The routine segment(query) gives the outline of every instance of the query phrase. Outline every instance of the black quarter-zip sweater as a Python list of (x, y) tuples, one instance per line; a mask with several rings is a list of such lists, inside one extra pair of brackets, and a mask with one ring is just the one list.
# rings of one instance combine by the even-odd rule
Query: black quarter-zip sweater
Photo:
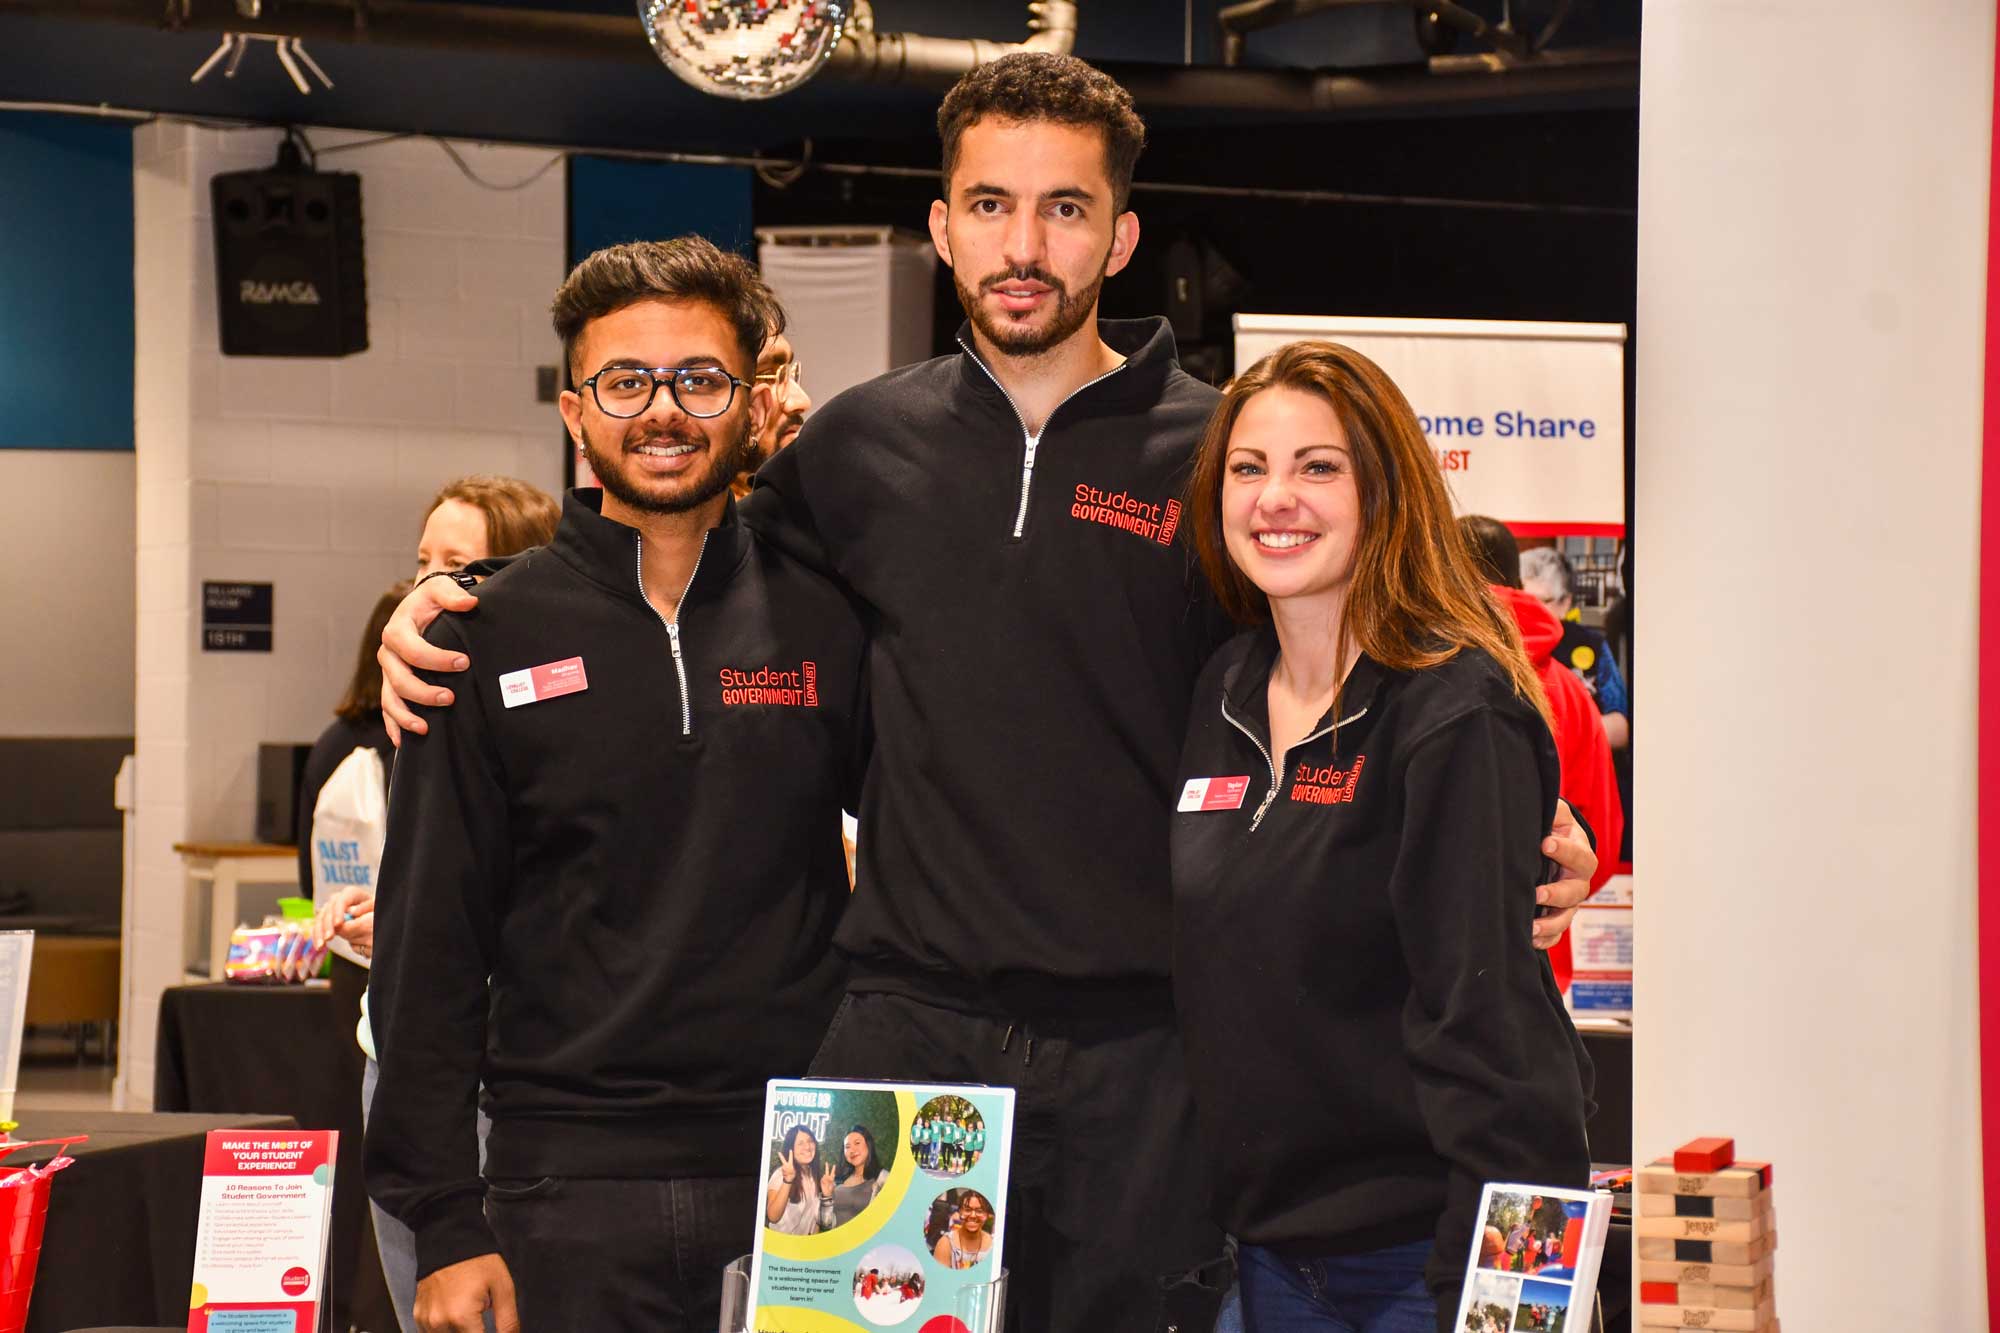
[(837, 939), (856, 964), (855, 989), (895, 990), (948, 1006), (1052, 1021), (1125, 1008), (1164, 1017), (1170, 1005), (1167, 828), (1190, 692), (1203, 660), (1226, 635), (1178, 537), (1186, 468), (1218, 394), (1179, 370), (1166, 321), (1100, 322), (1100, 336), (1127, 360), (1062, 403), (1032, 438), (998, 383), (971, 350), (904, 368), (842, 393), (812, 414), (797, 442), (761, 469), (744, 521), (832, 575), (854, 595), (868, 624), (875, 746), (859, 817), (857, 892)]
[(1440, 1298), (1439, 1329), (1450, 1327), (1484, 1181), (1583, 1186), (1589, 1174), (1584, 1130), (1591, 1070), (1543, 956), (1530, 943), (1540, 844), (1557, 800), (1557, 758), (1546, 727), (1489, 656), (1468, 650), (1430, 671), (1395, 673), (1362, 656), (1342, 689), (1339, 726), (1330, 714), (1274, 768), (1265, 695), (1277, 644), (1269, 627), (1239, 636), (1214, 657), (1196, 690), (1173, 829), (1175, 993), (1222, 1223), (1242, 1240), (1302, 1257), (1354, 1253), (1430, 1238), (1436, 1243), (1426, 1277)]
[[(439, 617), (427, 637), (471, 658), (452, 708), (425, 710), (430, 734), (405, 737), (389, 802), (371, 1002), (383, 1074), (370, 1119), (367, 1166), (372, 1195), (415, 1230), (420, 1274), (497, 1248), (483, 1218), (472, 1110), (482, 1082), (493, 1122), (486, 1175), (496, 1178), (740, 1175), (758, 1133), (765, 1079), (803, 1073), (823, 1036), (843, 981), (830, 938), (849, 893), (839, 826), (866, 749), (862, 632), (844, 595), (727, 517), (709, 533), (671, 628), (642, 595), (638, 532), (601, 516), (595, 490), (570, 493), (554, 544), (523, 555), (484, 585), (476, 615)], [(533, 673), (580, 657), (584, 689), (564, 693), (575, 672)]]

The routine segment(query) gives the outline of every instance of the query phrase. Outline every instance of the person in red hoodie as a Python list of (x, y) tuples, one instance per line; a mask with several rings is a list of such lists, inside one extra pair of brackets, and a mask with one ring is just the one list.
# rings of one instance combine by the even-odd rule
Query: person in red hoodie
[[(1462, 533), (1485, 572), (1495, 597), (1514, 613), (1528, 656), (1535, 666), (1548, 699), (1561, 770), (1560, 795), (1588, 823), (1600, 846), (1619, 846), (1625, 821), (1608, 740), (1595, 700), (1572, 672), (1552, 656), (1562, 637), (1562, 624), (1521, 585), (1519, 548), (1511, 532), (1499, 521), (1483, 515), (1466, 515), (1459, 520)], [(1567, 993), (1573, 971), (1570, 942), (1566, 934), (1548, 953), (1558, 985)], [(1615, 859), (1606, 857), (1589, 882), (1594, 893), (1615, 870)]]

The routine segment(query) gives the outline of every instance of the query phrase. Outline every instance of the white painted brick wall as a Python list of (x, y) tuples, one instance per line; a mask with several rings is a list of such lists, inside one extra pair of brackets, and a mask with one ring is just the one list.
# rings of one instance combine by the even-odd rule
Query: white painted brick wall
[[(330, 719), (375, 596), (411, 571), (424, 507), (440, 484), (473, 471), (516, 475), (553, 492), (561, 485), (563, 446), (555, 407), (534, 402), (535, 368), (558, 357), (546, 310), (564, 270), (564, 173), (559, 165), (522, 190), (492, 191), (468, 181), (435, 142), (412, 138), (339, 150), (375, 135), (312, 130), (323, 168), (361, 175), (371, 348), (344, 359), (234, 358), (220, 356), (208, 183), (216, 172), (263, 168), (276, 159), (275, 132), (217, 132), (157, 121), (135, 131), (138, 500), (137, 799), (133, 839), (135, 903), (126, 923), (127, 995), (120, 1080), (129, 1106), (149, 1106), (159, 990), (180, 981), (188, 949), (179, 840), (248, 840), (253, 834), (257, 744), (312, 740)], [(202, 580), (271, 581), (275, 586), (274, 651), (267, 655), (201, 653), (197, 591)], [(550, 160), (544, 151), (462, 143), (454, 145), (478, 174), (500, 184), (522, 181)]]

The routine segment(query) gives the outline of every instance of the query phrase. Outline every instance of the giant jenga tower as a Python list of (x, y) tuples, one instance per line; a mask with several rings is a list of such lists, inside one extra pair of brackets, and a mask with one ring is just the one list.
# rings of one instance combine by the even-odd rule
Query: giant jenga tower
[(1644, 1328), (1679, 1327), (1770, 1333), (1778, 1331), (1773, 1292), (1773, 1253), (1777, 1244), (1769, 1162), (1735, 1162), (1733, 1139), (1701, 1138), (1637, 1171), (1635, 1232), (1640, 1283), (1639, 1323)]

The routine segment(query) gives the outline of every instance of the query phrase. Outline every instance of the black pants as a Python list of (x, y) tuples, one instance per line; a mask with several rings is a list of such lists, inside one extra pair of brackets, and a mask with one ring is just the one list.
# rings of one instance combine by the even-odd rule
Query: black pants
[(539, 1181), (488, 1181), (486, 1212), (515, 1284), (524, 1333), (714, 1333), (719, 1317), (723, 1267), (751, 1250), (759, 1198), (755, 1177), (717, 1179), (629, 1180), (546, 1178)]
[(1229, 1277), (1222, 1235), (1210, 1220), (1208, 1191), (1195, 1146), (1194, 1119), (1178, 1034), (1169, 1022), (1063, 1025), (1058, 1029), (951, 1011), (898, 996), (852, 993), (843, 1001), (812, 1069), (814, 1076), (1003, 1085), (1017, 1089), (1014, 1152), (1004, 1219), (1009, 1277), (1008, 1327), (1034, 1333), (1209, 1333)]

